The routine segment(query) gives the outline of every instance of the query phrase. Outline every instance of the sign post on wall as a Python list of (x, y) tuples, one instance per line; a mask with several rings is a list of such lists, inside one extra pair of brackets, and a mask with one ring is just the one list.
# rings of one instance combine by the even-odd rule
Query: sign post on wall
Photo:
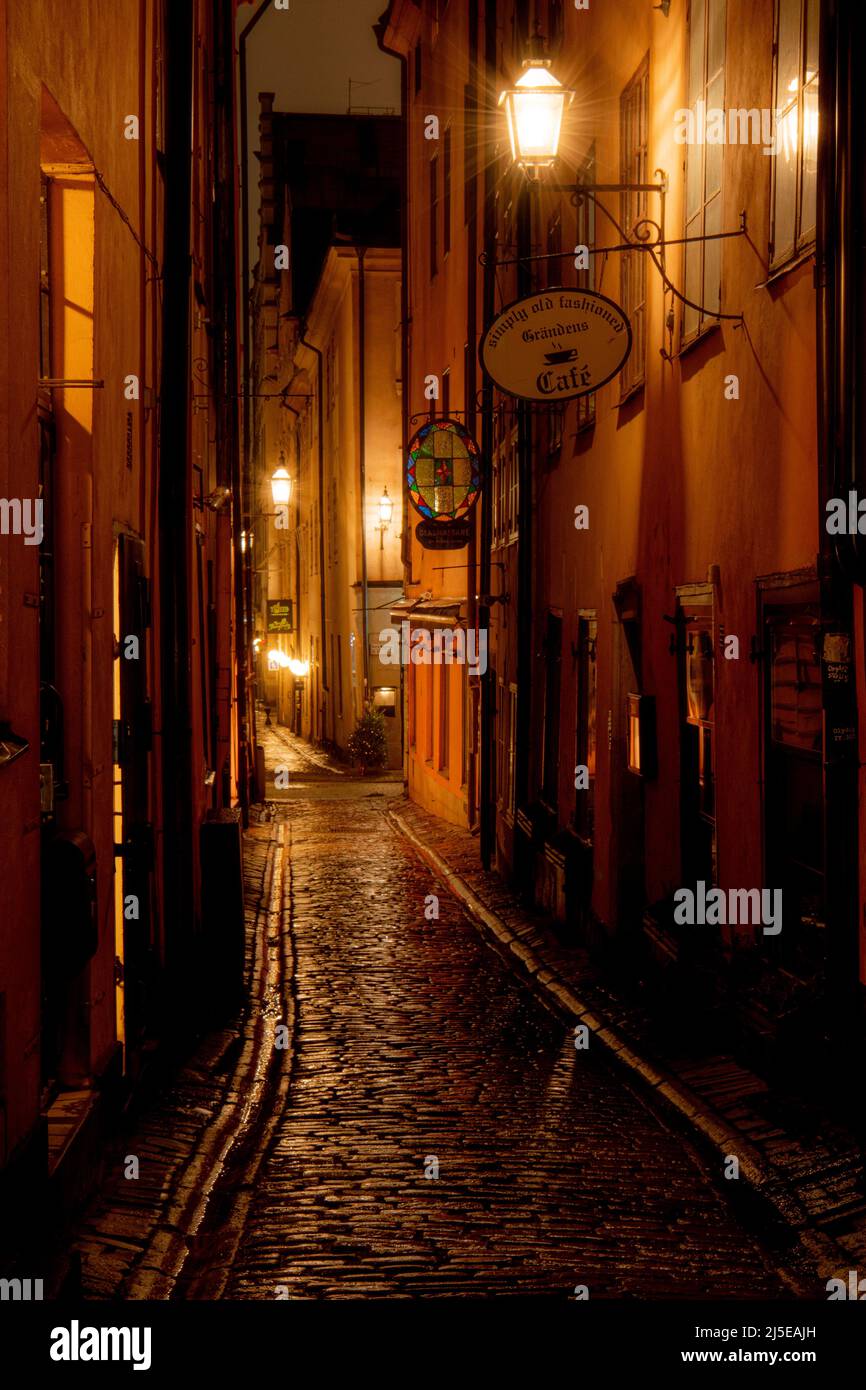
[(618, 303), (594, 290), (555, 288), (514, 301), (495, 318), (481, 341), (479, 355), (483, 370), (501, 390), (520, 399), (553, 403), (579, 397), (597, 390), (621, 370), (631, 351), (632, 335), (630, 321)]
[(292, 599), (271, 599), (267, 600), (268, 616), (268, 633), (290, 633), (294, 631), (293, 618), (293, 610)]

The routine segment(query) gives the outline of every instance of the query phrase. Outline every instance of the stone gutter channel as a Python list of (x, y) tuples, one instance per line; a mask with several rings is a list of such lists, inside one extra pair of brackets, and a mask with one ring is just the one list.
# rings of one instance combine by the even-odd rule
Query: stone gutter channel
[[(244, 836), (246, 971), (247, 994), (244, 1013), (234, 1024), (205, 1037), (173, 1083), (125, 1142), (138, 1153), (140, 1181), (124, 1181), (121, 1146), (96, 1203), (86, 1214), (76, 1242), (81, 1258), (84, 1297), (131, 1299), (218, 1299), (223, 1295), (253, 1193), (256, 1176), (266, 1154), (291, 1081), (296, 1008), (293, 993), (294, 961), (291, 939), (292, 879), (290, 825), (267, 820), (273, 811), (259, 807), (259, 819)], [(288, 1046), (276, 1047), (278, 1025), (286, 1025)]]
[[(866, 1258), (862, 1204), (857, 1202), (836, 1238), (820, 1228), (795, 1189), (797, 1160), (802, 1164), (802, 1146), (791, 1140), (793, 1175), (774, 1163), (707, 1099), (660, 1059), (643, 1055), (640, 1044), (613, 1025), (593, 998), (589, 983), (584, 998), (579, 978), (567, 978), (555, 965), (556, 951), (548, 949), (544, 931), (527, 914), (519, 925), (520, 912), (508, 911), (509, 922), (491, 904), (491, 899), (510, 898), (497, 876), (478, 866), (461, 875), (449, 860), (463, 862), (469, 832), (452, 831), (406, 800), (386, 813), (391, 822), (458, 902), (488, 942), (545, 1003), (572, 1025), (586, 1025), (593, 1043), (601, 1045), (613, 1065), (623, 1069), (637, 1090), (691, 1134), (718, 1179), (729, 1156), (738, 1157), (740, 1180), (782, 1241), (789, 1231), (795, 1243), (795, 1293), (801, 1297), (820, 1298), (827, 1279), (847, 1276), (848, 1271)], [(849, 1180), (853, 1161), (850, 1153), (836, 1164)], [(449, 852), (449, 839), (453, 837), (459, 852)], [(828, 1167), (835, 1167), (831, 1152)], [(477, 840), (471, 843), (477, 857)]]

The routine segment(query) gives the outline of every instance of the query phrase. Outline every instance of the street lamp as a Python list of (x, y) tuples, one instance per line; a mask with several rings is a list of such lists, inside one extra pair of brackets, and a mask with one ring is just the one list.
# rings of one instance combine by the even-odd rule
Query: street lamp
[(501, 92), (498, 104), (505, 109), (513, 160), (528, 172), (552, 165), (557, 158), (564, 112), (573, 99), (574, 93), (564, 88), (551, 71), (549, 60), (534, 56), (524, 60), (522, 73), (514, 87)]
[(281, 451), (280, 458), (280, 464), (271, 477), (271, 486), (273, 501), (276, 507), (286, 507), (290, 504), (293, 484), (292, 480), (285, 466), (285, 456)]
[(380, 524), (377, 529), (380, 531), (380, 550), (384, 550), (384, 533), (390, 526), (393, 514), (393, 501), (388, 494), (387, 486), (385, 486), (378, 505), (379, 509), (379, 516)]

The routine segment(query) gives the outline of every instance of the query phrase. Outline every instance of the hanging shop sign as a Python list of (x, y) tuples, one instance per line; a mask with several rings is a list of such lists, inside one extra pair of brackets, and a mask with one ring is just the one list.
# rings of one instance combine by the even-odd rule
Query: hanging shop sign
[(268, 611), (268, 633), (290, 633), (294, 631), (293, 622), (293, 608), (291, 599), (269, 599), (267, 603)]
[(474, 528), (474, 523), (472, 519), (448, 521), (420, 521), (415, 528), (415, 535), (422, 547), (433, 550), (456, 550), (464, 548), (469, 544)]
[(594, 290), (556, 288), (520, 299), (503, 310), (489, 327), (480, 344), (481, 367), (499, 388), (514, 397), (532, 401), (557, 402), (583, 396), (600, 388), (621, 370), (631, 351), (632, 333), (629, 319), (617, 303)]
[(847, 632), (826, 630), (822, 634), (821, 664), (822, 686), (822, 702), (825, 713), (824, 726), (824, 756), (828, 762), (837, 760), (853, 749), (857, 734), (856, 721), (855, 678), (851, 636)]
[(418, 429), (409, 444), (407, 462), (407, 482), (411, 503), (426, 521), (425, 531), (430, 538), (439, 527), (452, 530), (450, 540), (435, 543), (419, 534), (418, 539), (428, 548), (459, 548), (469, 540), (456, 540), (457, 528), (467, 524), (471, 511), (480, 496), (481, 477), (479, 448), (472, 436), (461, 422), (446, 417), (428, 421)]

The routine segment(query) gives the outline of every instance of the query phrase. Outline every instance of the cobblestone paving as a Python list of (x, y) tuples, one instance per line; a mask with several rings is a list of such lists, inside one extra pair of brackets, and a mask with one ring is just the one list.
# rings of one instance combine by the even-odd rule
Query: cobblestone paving
[[(667, 1129), (595, 1054), (575, 1051), (571, 1035), (511, 975), (448, 896), (441, 894), (439, 920), (425, 921), (425, 896), (442, 891), (383, 815), (381, 802), (297, 801), (280, 809), (290, 827), (296, 1018), (292, 1082), (270, 1153), (262, 1164), (225, 1295), (244, 1299), (535, 1294), (567, 1295), (586, 1284), (591, 1298), (778, 1297), (782, 1286), (756, 1242), (741, 1226), (681, 1138)], [(439, 1177), (424, 1176), (436, 1158)]]

